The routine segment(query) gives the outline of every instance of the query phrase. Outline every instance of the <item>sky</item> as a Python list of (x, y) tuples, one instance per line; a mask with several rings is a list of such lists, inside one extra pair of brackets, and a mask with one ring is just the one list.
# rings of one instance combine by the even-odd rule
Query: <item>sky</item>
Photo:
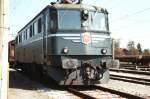
[[(121, 46), (122, 47), (126, 48), (127, 47), (127, 43), (132, 40), (133, 41), (135, 42), (135, 46), (138, 43), (140, 43), (143, 49), (150, 49), (150, 43), (149, 45), (150, 39), (150, 0), (83, 0), (83, 4), (94, 5), (100, 6), (107, 9), (109, 13), (109, 22), (110, 30), (112, 38), (120, 40)], [(10, 0), (10, 39), (13, 39), (17, 32), (25, 25), (36, 15), (47, 5), (51, 2), (57, 0)]]

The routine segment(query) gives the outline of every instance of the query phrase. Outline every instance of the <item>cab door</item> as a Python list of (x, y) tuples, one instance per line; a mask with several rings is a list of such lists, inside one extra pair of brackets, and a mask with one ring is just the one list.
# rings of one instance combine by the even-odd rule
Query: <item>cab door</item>
[(55, 46), (56, 41), (54, 40), (56, 39), (55, 34), (57, 33), (57, 29), (58, 25), (56, 24), (58, 24), (57, 19), (58, 21), (57, 16), (57, 9), (53, 8), (50, 8), (49, 10), (49, 14), (48, 19), (49, 17), (48, 21), (48, 25), (47, 32), (48, 30), (48, 34), (47, 38), (48, 36), (47, 40), (47, 44), (48, 46), (47, 47), (48, 51), (47, 49), (47, 54), (52, 55), (54, 55), (56, 49)]
[(44, 64), (46, 62), (47, 58), (47, 45), (48, 47), (47, 43), (48, 31), (48, 25), (49, 21), (48, 23), (49, 18), (49, 14), (48, 10), (47, 10), (44, 15), (44, 17), (43, 24), (44, 22), (43, 27), (44, 27), (43, 32), (43, 52)]

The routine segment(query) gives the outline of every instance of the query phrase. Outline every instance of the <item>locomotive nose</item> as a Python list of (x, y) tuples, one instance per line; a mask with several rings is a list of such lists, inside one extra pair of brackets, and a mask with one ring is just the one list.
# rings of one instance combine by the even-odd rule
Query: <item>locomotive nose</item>
[(84, 63), (83, 65), (84, 71), (84, 78), (90, 80), (100, 80), (100, 79), (102, 76), (102, 72), (100, 68), (98, 67), (92, 66), (92, 65), (88, 63)]

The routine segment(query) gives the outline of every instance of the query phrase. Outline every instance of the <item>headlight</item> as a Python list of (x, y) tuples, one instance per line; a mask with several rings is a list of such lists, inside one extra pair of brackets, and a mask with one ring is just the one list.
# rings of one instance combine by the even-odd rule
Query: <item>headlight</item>
[(67, 54), (69, 51), (70, 50), (66, 47), (64, 47), (62, 51), (62, 53)]
[(101, 53), (104, 54), (108, 53), (107, 52), (107, 49), (101, 49)]
[(89, 14), (88, 10), (83, 10), (82, 13), (82, 20), (86, 21), (88, 19), (89, 15)]

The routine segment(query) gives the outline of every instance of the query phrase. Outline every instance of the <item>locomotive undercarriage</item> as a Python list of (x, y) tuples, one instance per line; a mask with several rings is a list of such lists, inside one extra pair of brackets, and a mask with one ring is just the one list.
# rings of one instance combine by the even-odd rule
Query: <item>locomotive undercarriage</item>
[[(48, 59), (47, 64), (37, 64), (31, 63), (33, 64), (27, 63), (19, 63), (16, 65), (20, 66), (21, 69), (28, 74), (35, 77), (41, 77), (46, 75), (50, 77), (59, 85), (92, 85), (96, 84), (107, 83), (109, 79), (109, 67), (111, 64), (111, 59), (108, 59), (108, 57), (103, 57), (103, 58), (99, 56), (61, 56), (57, 56), (53, 55), (55, 56), (51, 56), (49, 58), (51, 57), (51, 60), (49, 60)], [(52, 62), (50, 65), (50, 61)]]
[(109, 72), (108, 68), (111, 61), (106, 60), (106, 57), (104, 58), (103, 59), (98, 56), (52, 56), (55, 58), (51, 58), (53, 61), (54, 62), (50, 65), (46, 65), (45, 69), (48, 75), (54, 79), (59, 85), (90, 85), (103, 83), (107, 83), (109, 79)]

